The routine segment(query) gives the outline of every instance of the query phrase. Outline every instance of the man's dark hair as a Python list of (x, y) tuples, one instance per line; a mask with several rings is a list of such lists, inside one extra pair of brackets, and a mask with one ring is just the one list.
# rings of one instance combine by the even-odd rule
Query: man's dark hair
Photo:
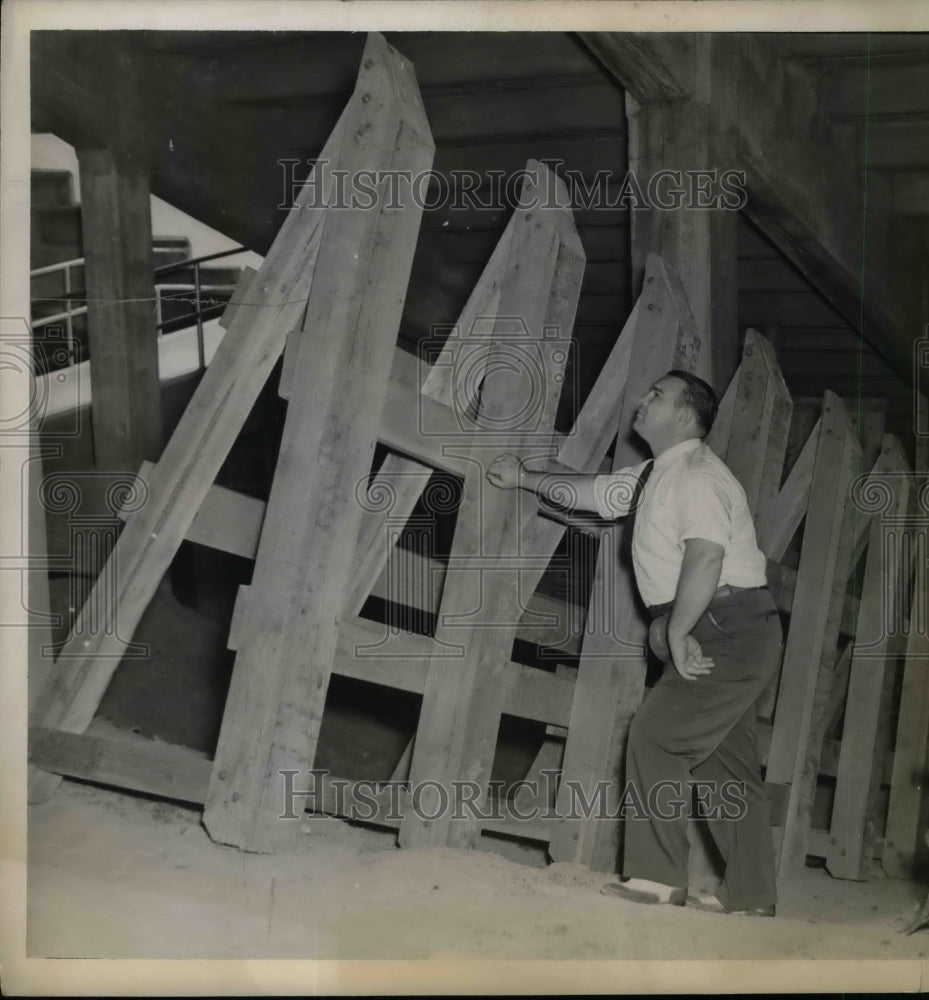
[(667, 372), (667, 376), (675, 377), (685, 383), (678, 397), (677, 402), (678, 407), (689, 406), (694, 412), (703, 437), (710, 431), (717, 414), (719, 405), (717, 397), (712, 387), (702, 379), (688, 372), (676, 369)]

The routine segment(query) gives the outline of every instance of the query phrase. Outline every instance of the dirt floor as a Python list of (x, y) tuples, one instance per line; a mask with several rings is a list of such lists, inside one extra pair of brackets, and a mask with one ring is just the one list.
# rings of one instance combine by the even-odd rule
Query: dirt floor
[(844, 883), (812, 869), (784, 894), (776, 919), (711, 915), (687, 908), (647, 907), (601, 896), (597, 890), (609, 878), (574, 865), (533, 866), (492, 853), (441, 849), (401, 851), (392, 836), (325, 818), (305, 820), (300, 851), (288, 856), (253, 856), (211, 844), (200, 824), (198, 811), (66, 780), (51, 801), (30, 809), (27, 950), (29, 956), (123, 958), (438, 958), (667, 959), (670, 941), (677, 959), (739, 958), (924, 959), (929, 955), (929, 929), (906, 937), (900, 934), (925, 897), (926, 888), (877, 876), (867, 883)]

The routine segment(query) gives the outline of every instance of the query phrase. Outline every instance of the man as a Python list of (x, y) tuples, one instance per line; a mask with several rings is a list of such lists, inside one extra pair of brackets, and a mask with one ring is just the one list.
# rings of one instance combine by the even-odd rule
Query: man
[[(608, 474), (562, 475), (528, 470), (512, 455), (499, 455), (487, 470), (488, 481), (502, 488), (524, 487), (547, 501), (616, 518), (633, 512), (632, 559), (637, 585), (651, 619), (649, 645), (665, 663), (663, 674), (639, 709), (630, 728), (626, 779), (651, 808), (647, 819), (633, 818), (625, 826), (624, 882), (606, 886), (603, 892), (639, 902), (683, 905), (685, 900), (705, 910), (773, 916), (776, 899), (773, 847), (768, 808), (755, 742), (755, 703), (768, 684), (780, 660), (783, 637), (776, 607), (766, 587), (765, 558), (758, 548), (745, 492), (725, 464), (703, 443), (719, 408), (711, 386), (692, 374), (674, 369), (654, 383), (639, 403), (632, 428), (650, 447), (655, 460)], [(726, 866), (717, 895), (687, 898), (688, 868), (687, 808), (675, 808), (668, 795), (686, 796), (696, 782), (716, 792), (716, 811), (706, 817)], [(731, 800), (735, 792), (737, 809), (719, 808), (719, 795)]]

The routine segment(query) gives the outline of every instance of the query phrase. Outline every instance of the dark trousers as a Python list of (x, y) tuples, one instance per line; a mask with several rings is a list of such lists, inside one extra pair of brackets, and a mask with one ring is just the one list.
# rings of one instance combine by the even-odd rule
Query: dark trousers
[[(768, 805), (756, 747), (756, 703), (779, 665), (783, 635), (777, 611), (768, 590), (750, 590), (714, 600), (691, 633), (714, 663), (713, 671), (693, 681), (683, 680), (670, 662), (631, 722), (625, 775), (647, 807), (648, 818), (632, 816), (625, 825), (624, 874), (680, 887), (688, 885), (687, 809), (667, 809), (667, 797), (676, 787), (686, 793), (695, 781), (712, 783), (715, 789), (711, 797), (721, 815), (707, 815), (708, 825), (725, 863), (725, 874), (717, 895), (728, 909), (756, 908), (776, 902), (774, 857)], [(651, 643), (657, 654), (667, 662), (666, 616), (652, 623)], [(658, 815), (647, 804), (656, 805), (656, 788), (666, 793)]]

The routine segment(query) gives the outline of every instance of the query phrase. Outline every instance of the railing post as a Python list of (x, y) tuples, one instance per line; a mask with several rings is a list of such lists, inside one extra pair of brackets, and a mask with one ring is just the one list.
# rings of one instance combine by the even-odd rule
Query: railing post
[(194, 281), (195, 309), (197, 329), (198, 362), (200, 372), (206, 367), (205, 360), (205, 354), (203, 336), (203, 328), (201, 304), (200, 291), (200, 265), (198, 261), (194, 261)]

